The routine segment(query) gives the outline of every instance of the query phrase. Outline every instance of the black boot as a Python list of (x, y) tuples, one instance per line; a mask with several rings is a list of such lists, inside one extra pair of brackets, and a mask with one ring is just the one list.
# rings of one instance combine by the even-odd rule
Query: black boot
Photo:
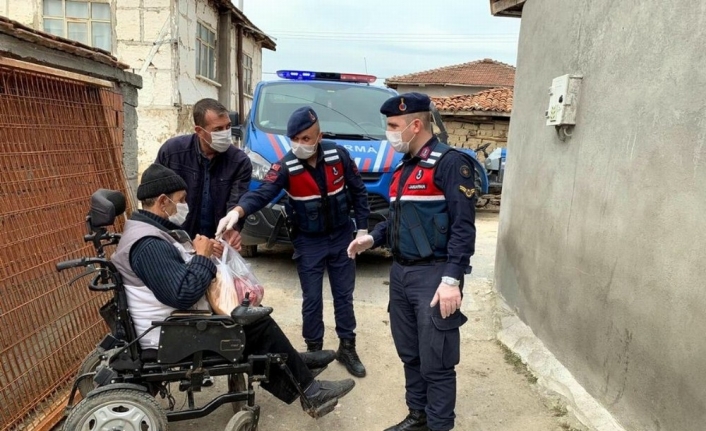
[(319, 385), (318, 391), (314, 394), (306, 397), (306, 401), (302, 396), (300, 399), (303, 410), (312, 417), (317, 418), (321, 417), (333, 411), (339, 399), (349, 393), (355, 387), (355, 382), (351, 378), (339, 381), (315, 381), (314, 383)]
[(429, 428), (427, 426), (427, 419), (425, 411), (415, 410), (410, 410), (410, 412), (404, 420), (396, 425), (385, 429), (384, 431), (429, 431)]
[(330, 363), (336, 358), (336, 352), (332, 350), (320, 350), (314, 351), (300, 352), (300, 355), (303, 360), (305, 364), (309, 369), (320, 368), (327, 366)]
[(355, 339), (341, 339), (338, 351), (337, 352), (337, 360), (342, 363), (351, 374), (357, 377), (364, 377), (366, 374), (366, 370), (364, 366), (361, 362), (355, 347)]
[(305, 340), (307, 347), (307, 352), (312, 352), (321, 351), (323, 348), (323, 340), (319, 341), (313, 341)]

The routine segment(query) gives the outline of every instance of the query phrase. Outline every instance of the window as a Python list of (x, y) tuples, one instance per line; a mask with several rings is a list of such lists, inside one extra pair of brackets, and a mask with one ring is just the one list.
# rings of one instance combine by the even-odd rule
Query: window
[(245, 94), (251, 95), (253, 94), (252, 71), (253, 73), (252, 64), (252, 57), (246, 54), (243, 54), (243, 86)]
[(215, 32), (199, 22), (197, 25), (196, 46), (196, 74), (202, 76), (211, 80), (215, 80), (216, 61), (215, 50), (216, 36)]
[(112, 25), (110, 4), (105, 2), (93, 1), (49, 0), (44, 0), (43, 5), (44, 31), (57, 36), (65, 37), (112, 53)]

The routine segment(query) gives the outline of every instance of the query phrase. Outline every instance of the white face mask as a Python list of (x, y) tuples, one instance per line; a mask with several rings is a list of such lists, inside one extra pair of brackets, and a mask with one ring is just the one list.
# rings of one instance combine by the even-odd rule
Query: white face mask
[[(175, 203), (176, 206), (176, 213), (172, 215), (167, 214), (169, 215), (168, 219), (173, 223), (180, 226), (184, 223), (189, 212), (188, 204), (184, 203)], [(167, 198), (170, 202), (174, 203), (171, 199)]]
[(294, 155), (299, 159), (307, 160), (315, 154), (317, 150), (318, 144), (310, 145), (301, 144), (296, 142), (291, 142), (291, 148)]
[(409, 141), (402, 141), (402, 133), (413, 123), (409, 123), (402, 131), (386, 131), (386, 137), (395, 151), (402, 153), (406, 153), (409, 152), (409, 148), (411, 141), (416, 137), (416, 133)]
[(211, 142), (210, 144), (211, 148), (217, 152), (222, 153), (228, 150), (228, 149), (232, 144), (231, 131), (227, 129), (226, 130), (210, 132), (211, 138)]

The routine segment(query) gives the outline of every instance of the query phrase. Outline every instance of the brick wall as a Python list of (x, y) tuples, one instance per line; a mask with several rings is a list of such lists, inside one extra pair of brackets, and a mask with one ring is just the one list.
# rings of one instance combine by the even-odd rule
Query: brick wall
[[(498, 147), (505, 147), (507, 144), (507, 136), (509, 124), (509, 119), (502, 118), (464, 119), (453, 118), (455, 119), (444, 119), (444, 124), (449, 135), (448, 143), (453, 146), (465, 148), (474, 149), (487, 142), (492, 144), (485, 150), (489, 153)], [(483, 155), (479, 153), (479, 160), (484, 160)]]

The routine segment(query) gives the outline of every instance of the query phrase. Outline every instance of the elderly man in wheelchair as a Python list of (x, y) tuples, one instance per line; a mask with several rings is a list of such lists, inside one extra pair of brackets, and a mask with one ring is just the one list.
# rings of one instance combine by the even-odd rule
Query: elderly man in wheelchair
[[(90, 367), (82, 366), (71, 393), (65, 431), (118, 429), (148, 431), (166, 431), (168, 422), (198, 418), (209, 414), (222, 404), (231, 403), (236, 413), (226, 427), (225, 431), (255, 431), (259, 420), (259, 407), (255, 404), (253, 386), (254, 381), (288, 405), (299, 398), (305, 412), (316, 419), (331, 412), (340, 398), (350, 392), (356, 383), (352, 380), (332, 381), (315, 380), (315, 375), (334, 358), (334, 352), (298, 353), (271, 316), (272, 307), (251, 307), (247, 298), (227, 316), (213, 316), (204, 295), (216, 274), (216, 267), (210, 258), (219, 245), (216, 241), (200, 236), (190, 240), (174, 221), (185, 204), (186, 184), (176, 173), (160, 165), (152, 165), (144, 172), (137, 194), (143, 209), (133, 213), (121, 235), (106, 230), (125, 209), (124, 196), (118, 192), (101, 190), (93, 194), (87, 222), (89, 233), (84, 240), (94, 242), (98, 256), (58, 263), (57, 270), (83, 266), (97, 274), (88, 288), (98, 291), (112, 291), (113, 297), (100, 311), (111, 330), (90, 357), (96, 361)], [(195, 406), (194, 393), (212, 385), (215, 376), (227, 376), (229, 391), (216, 397), (200, 409)], [(180, 391), (186, 392), (189, 408), (176, 411), (170, 383), (177, 383)], [(103, 246), (118, 244), (110, 260), (106, 259)], [(157, 395), (169, 401), (165, 411), (156, 400)], [(74, 405), (76, 391), (84, 398)]]

